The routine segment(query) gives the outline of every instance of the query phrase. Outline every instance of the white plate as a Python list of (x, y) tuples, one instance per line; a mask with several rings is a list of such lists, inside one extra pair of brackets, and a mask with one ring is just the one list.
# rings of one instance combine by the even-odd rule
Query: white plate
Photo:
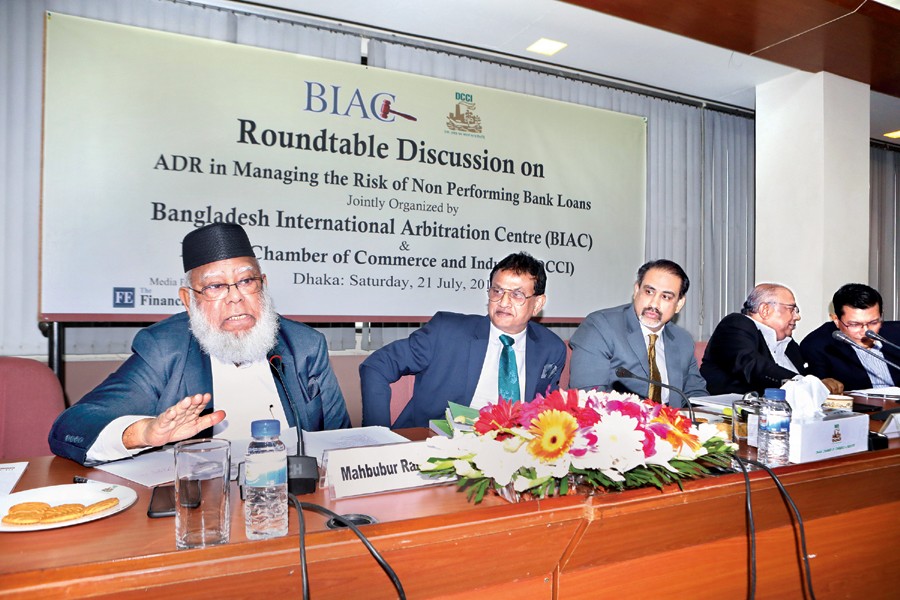
[(80, 503), (86, 506), (111, 497), (119, 498), (119, 503), (112, 508), (79, 518), (56, 523), (25, 525), (15, 525), (0, 522), (0, 532), (20, 532), (44, 530), (81, 524), (110, 516), (124, 510), (133, 504), (137, 498), (137, 492), (129, 487), (120, 485), (89, 482), (88, 483), (51, 486), (23, 491), (0, 497), (0, 516), (5, 516), (8, 512), (9, 507), (22, 502), (45, 502), (53, 506), (68, 503)]

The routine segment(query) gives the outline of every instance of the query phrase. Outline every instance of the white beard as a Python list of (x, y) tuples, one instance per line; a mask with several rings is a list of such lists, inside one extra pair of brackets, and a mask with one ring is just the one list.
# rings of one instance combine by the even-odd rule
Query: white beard
[(212, 324), (196, 303), (194, 296), (190, 295), (189, 318), (191, 331), (205, 352), (223, 362), (239, 365), (266, 359), (268, 353), (276, 346), (278, 327), (278, 316), (266, 289), (260, 290), (260, 315), (256, 323), (249, 331), (238, 333), (222, 331)]

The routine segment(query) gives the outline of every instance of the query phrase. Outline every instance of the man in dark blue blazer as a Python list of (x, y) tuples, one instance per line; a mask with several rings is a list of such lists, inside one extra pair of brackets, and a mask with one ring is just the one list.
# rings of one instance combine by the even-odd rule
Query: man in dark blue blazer
[[(540, 313), (545, 303), (546, 273), (542, 263), (524, 252), (507, 256), (491, 270), (487, 316), (438, 312), (428, 323), (405, 339), (393, 342), (373, 353), (360, 366), (363, 409), (363, 424), (402, 427), (427, 427), (430, 419), (443, 418), (448, 401), (477, 408), (497, 401), (503, 349), (500, 337), (510, 338), (516, 359), (518, 398), (526, 401), (557, 387), (566, 359), (566, 346), (559, 337), (530, 319)], [(403, 376), (415, 375), (414, 394), (393, 424), (390, 417), (391, 384)]]
[(351, 426), (345, 403), (330, 363), (324, 337), (308, 326), (279, 317), (272, 307), (260, 268), (244, 229), (237, 225), (221, 223), (192, 230), (183, 241), (183, 258), (187, 285), (178, 292), (189, 313), (180, 313), (139, 332), (133, 343), (133, 355), (114, 373), (56, 420), (48, 438), (53, 453), (89, 465), (127, 457), (146, 449), (192, 437), (210, 428), (217, 437), (249, 439), (251, 420), (275, 418), (282, 421), (282, 429), (298, 425), (307, 431)]
[[(834, 339), (832, 335), (836, 331), (841, 331), (858, 346), (864, 347), (895, 364), (900, 364), (900, 350), (890, 344), (900, 344), (900, 322), (883, 322), (882, 298), (879, 292), (870, 286), (862, 284), (846, 284), (836, 291), (832, 300), (833, 312), (832, 320), (825, 323), (805, 337), (800, 344), (801, 351), (809, 364), (809, 372), (821, 378), (833, 378), (841, 382), (846, 390), (856, 390), (895, 386), (900, 385), (900, 371), (859, 348)], [(888, 344), (866, 336), (866, 331), (871, 331), (887, 340)]]
[[(621, 367), (637, 375), (666, 383), (682, 391), (689, 397), (707, 395), (705, 383), (699, 372), (694, 352), (694, 340), (690, 334), (670, 321), (684, 306), (690, 283), (685, 271), (676, 263), (665, 259), (647, 262), (637, 271), (632, 303), (592, 312), (579, 326), (571, 339), (570, 384), (571, 388), (610, 390), (632, 393), (664, 402), (676, 407), (684, 406), (684, 402), (680, 395), (636, 379), (617, 376), (616, 370)], [(654, 356), (659, 355), (653, 374), (650, 364), (650, 338), (652, 334)]]

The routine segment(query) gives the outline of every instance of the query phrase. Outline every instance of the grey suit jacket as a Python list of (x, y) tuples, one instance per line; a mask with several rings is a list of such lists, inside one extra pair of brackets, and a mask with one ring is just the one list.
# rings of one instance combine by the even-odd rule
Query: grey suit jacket
[[(571, 338), (572, 355), (570, 361), (570, 387), (584, 389), (596, 388), (605, 391), (613, 390), (633, 393), (647, 398), (649, 385), (637, 379), (619, 379), (615, 374), (616, 368), (623, 367), (640, 376), (649, 377), (648, 355), (641, 328), (632, 304), (628, 304), (596, 311), (587, 316)], [(694, 353), (694, 340), (688, 332), (670, 322), (664, 328), (662, 334), (664, 344), (668, 384), (683, 391), (688, 397), (707, 395), (706, 384), (699, 371)], [(676, 393), (671, 393), (668, 400), (671, 406), (683, 406), (683, 399)]]

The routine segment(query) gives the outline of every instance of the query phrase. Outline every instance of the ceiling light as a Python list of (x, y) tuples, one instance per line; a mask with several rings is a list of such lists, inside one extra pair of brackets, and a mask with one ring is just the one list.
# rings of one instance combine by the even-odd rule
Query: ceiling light
[(900, 0), (875, 0), (875, 1), (888, 6), (895, 9), (900, 10)]
[(548, 56), (552, 56), (564, 48), (569, 44), (545, 38), (540, 38), (525, 50)]
[(893, 139), (900, 139), (900, 130), (899, 130), (887, 133), (884, 134), (884, 137), (887, 137)]

